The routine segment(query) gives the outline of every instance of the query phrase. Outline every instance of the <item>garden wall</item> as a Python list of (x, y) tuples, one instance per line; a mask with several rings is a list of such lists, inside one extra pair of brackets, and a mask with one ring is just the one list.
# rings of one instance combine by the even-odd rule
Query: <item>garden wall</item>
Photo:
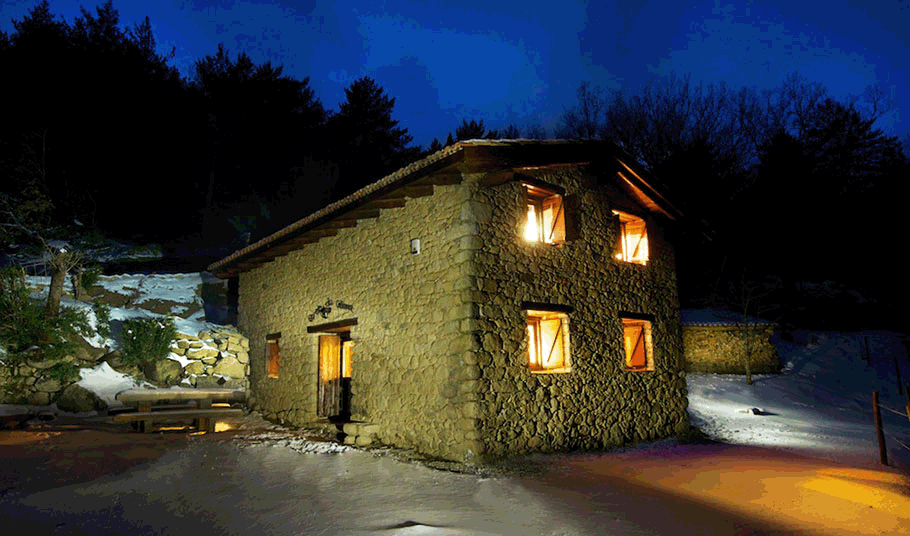
[[(727, 325), (684, 325), (682, 331), (686, 370), (690, 372), (697, 372), (731, 374), (745, 374), (744, 354), (746, 343), (744, 329)], [(753, 328), (752, 356), (750, 362), (751, 373), (779, 373), (781, 366), (776, 347), (771, 343), (770, 338), (774, 330), (773, 326), (769, 325), (767, 327)]]

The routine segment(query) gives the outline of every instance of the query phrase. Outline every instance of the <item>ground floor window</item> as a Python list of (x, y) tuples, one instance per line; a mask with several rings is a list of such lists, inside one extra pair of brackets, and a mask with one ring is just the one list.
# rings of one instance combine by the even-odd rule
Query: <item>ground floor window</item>
[(275, 333), (266, 336), (266, 369), (267, 377), (272, 378), (278, 378), (279, 374), (280, 352), (280, 344), (279, 342), (281, 335), (280, 333)]
[(541, 373), (570, 372), (569, 316), (563, 312), (534, 309), (527, 309), (528, 320), (527, 329), (528, 335), (529, 365), (532, 372)]
[(625, 359), (626, 371), (653, 371), (654, 367), (652, 337), (651, 332), (651, 321), (639, 318), (622, 317), (624, 340)]

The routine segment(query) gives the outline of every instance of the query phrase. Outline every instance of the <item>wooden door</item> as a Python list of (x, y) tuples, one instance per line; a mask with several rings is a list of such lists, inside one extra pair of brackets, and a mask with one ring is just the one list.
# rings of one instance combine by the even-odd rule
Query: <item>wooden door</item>
[(319, 335), (319, 356), (317, 416), (326, 417), (338, 416), (341, 412), (342, 387), (341, 382), (341, 352), (342, 344), (340, 335)]

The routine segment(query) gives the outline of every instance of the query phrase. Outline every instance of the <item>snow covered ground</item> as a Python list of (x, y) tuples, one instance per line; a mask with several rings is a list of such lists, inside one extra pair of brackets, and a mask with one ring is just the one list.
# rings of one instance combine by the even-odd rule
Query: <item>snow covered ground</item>
[[(872, 392), (879, 390), (883, 422), (890, 461), (899, 466), (910, 467), (910, 422), (906, 415), (906, 398), (898, 392), (895, 358), (902, 376), (904, 390), (910, 377), (910, 364), (899, 334), (879, 331), (857, 333), (796, 333), (795, 343), (776, 341), (785, 367), (781, 375), (757, 375), (752, 386), (745, 384), (743, 375), (688, 374), (690, 420), (711, 438), (728, 443), (779, 448), (810, 456), (864, 466), (878, 464), (879, 455), (872, 410)], [(865, 361), (867, 346), (870, 363)]]
[[(529, 456), (499, 472), (462, 473), (437, 470), (383, 448), (369, 452), (323, 441), (248, 416), (232, 431), (190, 439), (189, 447), (170, 450), (156, 460), (114, 476), (27, 493), (0, 488), (0, 514), (5, 527), (35, 533), (82, 534), (383, 534), (387, 535), (522, 534), (556, 535), (620, 534), (910, 534), (910, 488), (899, 471), (880, 467), (871, 411), (871, 392), (878, 389), (883, 407), (902, 412), (906, 400), (896, 392), (895, 358), (905, 380), (910, 378), (910, 364), (899, 334), (887, 332), (796, 334), (795, 343), (777, 342), (785, 367), (782, 375), (756, 375), (754, 385), (746, 385), (742, 375), (689, 374), (689, 418), (708, 436), (722, 443), (687, 445), (667, 441), (604, 453)], [(891, 462), (905, 471), (910, 462), (910, 424), (906, 417), (882, 410)], [(103, 364), (82, 371), (82, 384), (116, 407), (115, 392), (135, 386), (134, 381)], [(161, 281), (146, 287), (164, 299), (185, 300), (192, 281), (182, 286)], [(201, 315), (178, 321), (178, 330), (188, 333), (214, 329)], [(113, 309), (112, 320), (155, 314), (137, 309)], [(0, 405), (0, 413), (20, 409)], [(115, 340), (97, 341), (115, 348)]]

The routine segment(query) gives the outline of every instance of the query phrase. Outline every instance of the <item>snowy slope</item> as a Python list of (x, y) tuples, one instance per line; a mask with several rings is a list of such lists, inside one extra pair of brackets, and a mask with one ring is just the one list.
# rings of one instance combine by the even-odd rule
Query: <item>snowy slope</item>
[[(876, 331), (857, 333), (796, 333), (796, 343), (776, 341), (784, 366), (782, 375), (756, 375), (754, 385), (748, 386), (741, 375), (688, 374), (690, 420), (712, 438), (729, 443), (780, 448), (832, 460), (864, 465), (878, 463), (879, 456), (872, 411), (872, 391), (879, 390), (882, 407), (904, 413), (906, 400), (899, 394), (894, 362), (896, 357), (905, 388), (910, 375), (910, 363), (898, 333)], [(900, 444), (910, 446), (910, 422), (906, 416), (883, 409), (882, 415), (890, 459), (897, 465), (910, 466), (910, 450)], [(864, 359), (867, 340), (870, 359), (869, 365)]]

